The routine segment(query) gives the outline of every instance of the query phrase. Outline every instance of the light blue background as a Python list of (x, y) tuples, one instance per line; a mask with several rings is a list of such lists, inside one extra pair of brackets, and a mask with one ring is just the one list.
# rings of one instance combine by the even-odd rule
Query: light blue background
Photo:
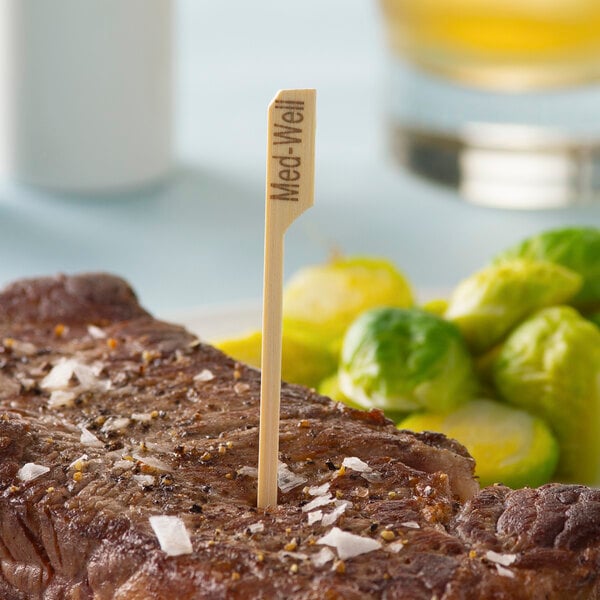
[(286, 274), (309, 262), (324, 260), (334, 248), (349, 253), (381, 254), (395, 260), (419, 289), (447, 288), (483, 264), (493, 253), (533, 232), (565, 224), (600, 224), (600, 206), (543, 212), (502, 211), (476, 207), (458, 201), (452, 192), (426, 183), (398, 169), (387, 155), (385, 139), (385, 54), (375, 2), (255, 0), (251, 2), (182, 0), (178, 6), (176, 88), (178, 165), (172, 177), (158, 189), (110, 198), (68, 198), (3, 182), (0, 191), (0, 285), (20, 277), (54, 273), (101, 270), (118, 273), (132, 282), (145, 306), (158, 313), (260, 297), (262, 286), (265, 128), (266, 106), (279, 87), (317, 87), (318, 95), (316, 205), (295, 224), (286, 236)]

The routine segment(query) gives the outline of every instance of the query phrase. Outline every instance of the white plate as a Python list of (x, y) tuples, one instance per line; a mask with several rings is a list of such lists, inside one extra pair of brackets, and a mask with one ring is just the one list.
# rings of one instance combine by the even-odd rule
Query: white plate
[(222, 339), (241, 335), (250, 331), (260, 329), (262, 313), (261, 301), (255, 300), (250, 300), (237, 303), (200, 307), (193, 309), (169, 312), (161, 315), (162, 319), (169, 322), (181, 324), (204, 340), (213, 342)]

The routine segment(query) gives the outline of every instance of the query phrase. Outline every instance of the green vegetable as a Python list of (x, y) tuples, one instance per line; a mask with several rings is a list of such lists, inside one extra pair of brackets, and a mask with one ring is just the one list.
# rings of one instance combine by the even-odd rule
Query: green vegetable
[(514, 258), (522, 258), (549, 261), (566, 267), (580, 274), (583, 279), (583, 285), (573, 301), (576, 306), (600, 306), (600, 229), (592, 227), (568, 227), (544, 232), (529, 238), (502, 253), (496, 258), (496, 262)]
[[(292, 383), (297, 383), (316, 388), (322, 380), (337, 369), (337, 359), (319, 339), (314, 339), (309, 335), (286, 328), (283, 332), (282, 339), (282, 379)], [(261, 355), (262, 335), (260, 331), (254, 331), (236, 338), (225, 339), (215, 342), (215, 346), (234, 358), (255, 367), (260, 368), (261, 362)]]
[(421, 308), (427, 312), (443, 317), (448, 307), (448, 300), (443, 298), (436, 298), (438, 299), (433, 299), (423, 304)]
[(491, 400), (475, 400), (446, 415), (440, 415), (429, 413), (418, 413), (408, 417), (398, 427), (415, 431), (423, 431), (427, 430), (441, 432), (463, 444), (476, 461), (475, 473), (479, 478), (482, 486), (501, 483), (514, 488), (529, 486), (535, 487), (547, 482), (551, 477), (556, 467), (559, 455), (557, 442), (548, 428), (541, 419), (533, 417), (526, 412)]
[(561, 454), (557, 474), (560, 480), (588, 484), (600, 484), (600, 330), (571, 307), (553, 307), (538, 312), (514, 330), (504, 344), (494, 364), (494, 379), (497, 390), (505, 400), (544, 419), (551, 427), (559, 442)]
[[(330, 398), (335, 401), (340, 402), (354, 409), (365, 410), (365, 407), (355, 402), (346, 396), (342, 391), (340, 387), (338, 374), (337, 373), (321, 381), (318, 389), (319, 393)], [(398, 412), (386, 410), (384, 415), (395, 423), (402, 421), (409, 414), (405, 411)]]
[(529, 314), (540, 308), (568, 302), (580, 289), (582, 281), (581, 276), (566, 268), (549, 262), (516, 259), (492, 265), (477, 273), (460, 283), (451, 296), (445, 317), (457, 325), (471, 348), (476, 352), (483, 352), (502, 340), (509, 330)]
[(340, 388), (338, 374), (336, 373), (321, 381), (318, 390), (319, 393), (330, 398), (335, 401), (342, 402), (354, 408), (362, 408), (355, 404), (343, 394)]
[(305, 268), (296, 273), (285, 287), (283, 299), (283, 315), (285, 327), (307, 332), (319, 337), (339, 350), (339, 345), (346, 329), (360, 313), (370, 308), (381, 306), (407, 307), (413, 305), (413, 296), (409, 284), (401, 273), (389, 262), (382, 259), (359, 257), (337, 259), (329, 263)]
[(419, 309), (381, 308), (365, 312), (349, 328), (344, 339), (339, 376), (340, 388), (347, 397), (364, 408), (380, 407), (389, 415), (416, 410), (449, 411), (473, 396), (477, 385), (471, 358), (459, 332), (455, 326), (439, 317)]
[(590, 314), (586, 314), (585, 316), (586, 318), (597, 326), (600, 327), (600, 311), (596, 312), (594, 312)]
[[(318, 390), (320, 394), (327, 396), (336, 401), (341, 402), (354, 409), (365, 410), (365, 407), (355, 402), (346, 396), (340, 388), (339, 377), (337, 373), (323, 380), (319, 386)], [(397, 423), (406, 418), (408, 412), (404, 411), (399, 412), (387, 410), (385, 412), (385, 416), (394, 422)]]

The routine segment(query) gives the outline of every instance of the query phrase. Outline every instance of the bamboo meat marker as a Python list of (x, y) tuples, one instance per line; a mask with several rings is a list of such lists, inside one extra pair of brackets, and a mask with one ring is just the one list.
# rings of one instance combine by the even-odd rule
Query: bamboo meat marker
[(314, 153), (316, 118), (316, 91), (312, 89), (280, 90), (268, 107), (268, 139), (267, 144), (265, 230), (261, 372), (261, 385), (257, 504), (259, 508), (277, 505), (277, 487), (282, 344), (282, 301), (284, 233), (294, 220), (314, 204)]

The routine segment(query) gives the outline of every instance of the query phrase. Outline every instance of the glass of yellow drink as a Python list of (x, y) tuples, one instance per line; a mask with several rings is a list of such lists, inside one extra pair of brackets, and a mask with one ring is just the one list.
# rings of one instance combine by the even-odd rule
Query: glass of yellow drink
[(392, 61), (390, 109), (394, 146), (397, 156), (412, 169), (432, 179), (455, 185), (467, 199), (480, 203), (523, 208), (567, 205), (592, 201), (598, 198), (600, 183), (600, 0), (380, 0)]

